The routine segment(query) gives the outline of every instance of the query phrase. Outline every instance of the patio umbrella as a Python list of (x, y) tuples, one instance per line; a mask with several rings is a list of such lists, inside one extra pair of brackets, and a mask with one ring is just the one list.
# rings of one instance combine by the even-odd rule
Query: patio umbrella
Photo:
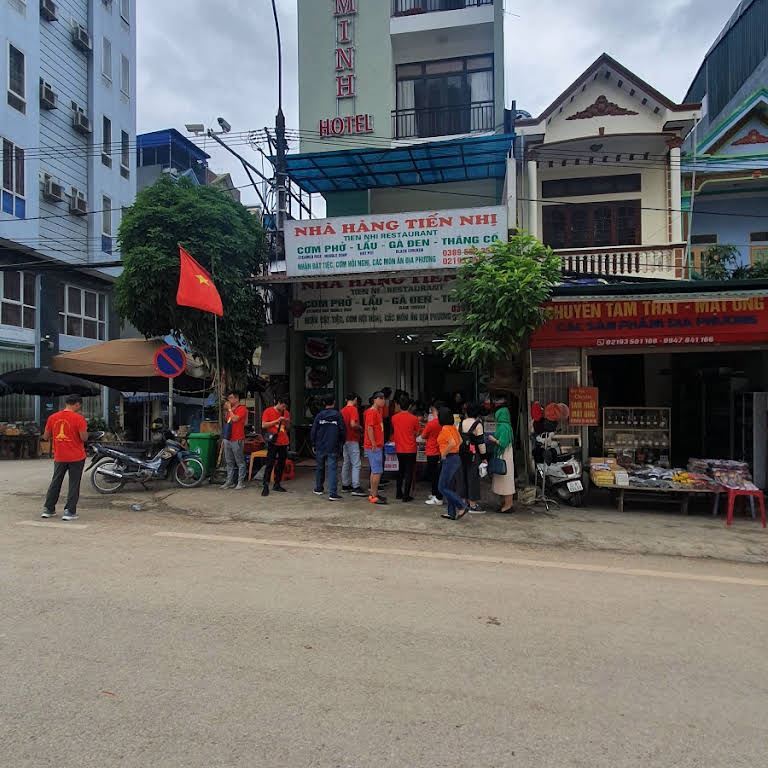
[(75, 394), (87, 397), (100, 395), (99, 387), (85, 380), (42, 367), (16, 370), (0, 376), (0, 385), (4, 385), (7, 390), (4, 394), (38, 395), (45, 397), (54, 397)]

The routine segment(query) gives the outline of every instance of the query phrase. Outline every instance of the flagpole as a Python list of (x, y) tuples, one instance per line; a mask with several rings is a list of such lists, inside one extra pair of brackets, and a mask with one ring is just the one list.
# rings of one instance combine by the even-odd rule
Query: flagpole
[(218, 316), (214, 314), (215, 336), (216, 364), (217, 371), (216, 376), (217, 405), (219, 434), (222, 434), (222, 426), (223, 422), (222, 407), (221, 374), (219, 349)]

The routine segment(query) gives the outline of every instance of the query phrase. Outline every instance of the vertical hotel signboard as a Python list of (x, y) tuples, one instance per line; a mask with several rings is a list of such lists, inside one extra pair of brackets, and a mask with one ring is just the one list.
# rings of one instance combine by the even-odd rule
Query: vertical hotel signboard
[(356, 23), (358, 16), (357, 0), (332, 0), (332, 8), (335, 24), (335, 43), (333, 55), (333, 61), (335, 69), (335, 97), (337, 105), (337, 115), (321, 118), (317, 127), (321, 139), (351, 135), (372, 134), (374, 130), (373, 114), (362, 114), (340, 115), (349, 99), (353, 105), (357, 92), (356, 59), (357, 54), (356, 39)]

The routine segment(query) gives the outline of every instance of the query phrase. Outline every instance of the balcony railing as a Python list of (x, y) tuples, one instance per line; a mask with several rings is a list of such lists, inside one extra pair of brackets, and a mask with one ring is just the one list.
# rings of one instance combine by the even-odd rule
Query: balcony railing
[(689, 278), (687, 263), (685, 259), (686, 247), (683, 243), (666, 246), (625, 246), (559, 250), (555, 251), (562, 259), (564, 272), (586, 277), (639, 277), (672, 280)]
[(495, 130), (495, 106), (493, 101), (471, 102), (462, 106), (404, 109), (393, 111), (393, 136), (397, 139), (425, 138), (491, 131)]
[(392, 16), (405, 16), (442, 11), (464, 9), (464, 8), (493, 5), (494, 0), (392, 0)]

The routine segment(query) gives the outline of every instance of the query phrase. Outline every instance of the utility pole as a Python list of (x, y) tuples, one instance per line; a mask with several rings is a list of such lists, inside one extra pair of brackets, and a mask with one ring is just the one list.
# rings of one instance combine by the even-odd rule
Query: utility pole
[(278, 109), (275, 121), (276, 155), (276, 168), (277, 215), (276, 219), (277, 241), (277, 255), (279, 260), (284, 260), (285, 254), (284, 228), (287, 215), (287, 187), (286, 134), (285, 117), (283, 111), (283, 77), (281, 37), (276, 0), (272, 0), (272, 6), (277, 38), (278, 68)]

